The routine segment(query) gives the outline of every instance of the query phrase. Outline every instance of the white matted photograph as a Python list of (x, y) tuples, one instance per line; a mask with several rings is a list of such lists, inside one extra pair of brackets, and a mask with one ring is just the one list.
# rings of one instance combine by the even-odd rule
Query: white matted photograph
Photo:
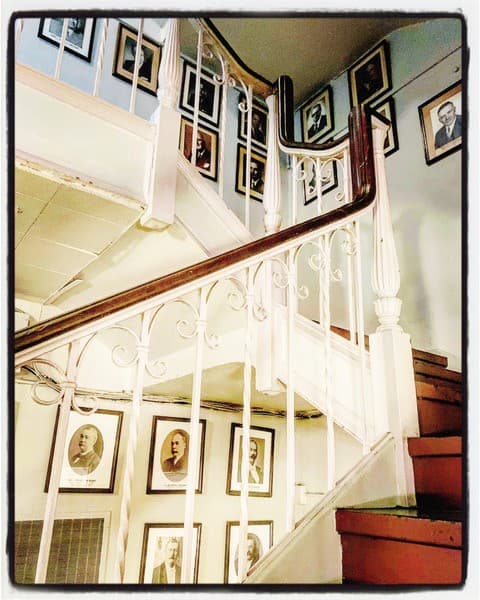
[[(269, 520), (263, 521), (249, 521), (248, 525), (246, 547), (246, 574), (248, 575), (252, 570), (256, 564), (273, 545), (273, 521)], [(239, 533), (240, 527), (239, 521), (228, 521), (226, 525), (226, 540), (225, 557), (224, 584), (240, 583), (238, 571), (239, 553)]]
[[(191, 426), (189, 419), (153, 416), (152, 427), (147, 485), (147, 494), (168, 493), (184, 493), (186, 489), (188, 472), (191, 467), (189, 459)], [(203, 461), (205, 440), (206, 420), (201, 418), (198, 454), (196, 492), (200, 494), (202, 490), (203, 472)]]
[[(79, 17), (69, 18), (65, 43), (65, 51), (73, 54), (89, 62), (91, 60), (96, 20), (92, 18)], [(59, 47), (62, 36), (65, 19), (59, 18), (41, 18), (39, 28), (38, 37)]]
[[(183, 550), (184, 530), (182, 523), (145, 523), (144, 532), (139, 579), (139, 583), (152, 584), (181, 584), (181, 571)], [(197, 584), (201, 527), (201, 523), (193, 523), (192, 561), (192, 582)]]
[[(261, 427), (250, 427), (248, 466), (248, 489), (250, 495), (256, 496), (272, 497), (273, 470), (274, 444), (274, 430)], [(240, 495), (241, 486), (243, 429), (240, 424), (232, 423), (231, 430), (229, 458), (227, 478), (227, 494), (234, 495)]]
[[(62, 468), (59, 488), (59, 492), (96, 492), (109, 493), (113, 492), (123, 412), (99, 409), (92, 414), (84, 415), (72, 410), (68, 422), (66, 442), (62, 462)], [(45, 487), (46, 493), (48, 490), (58, 423), (58, 411), (51, 449)]]

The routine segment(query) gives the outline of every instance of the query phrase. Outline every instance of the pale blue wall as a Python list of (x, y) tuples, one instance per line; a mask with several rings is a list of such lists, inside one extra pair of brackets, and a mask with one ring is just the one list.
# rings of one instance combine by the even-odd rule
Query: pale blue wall
[[(401, 274), (401, 287), (399, 295), (403, 302), (400, 325), (412, 336), (413, 345), (418, 348), (436, 350), (449, 356), (453, 367), (459, 368), (461, 355), (461, 238), (462, 176), (461, 165), (462, 151), (458, 151), (429, 166), (425, 162), (422, 132), (417, 107), (462, 78), (462, 21), (455, 18), (443, 18), (429, 21), (395, 31), (386, 38), (390, 48), (392, 76), (392, 90), (374, 101), (375, 103), (392, 95), (395, 102), (399, 150), (386, 158), (386, 170), (392, 218)], [(372, 255), (371, 218), (365, 218), (362, 227), (362, 251), (364, 270), (367, 333), (375, 330), (377, 322), (372, 306), (374, 298), (370, 286), (370, 268)], [(347, 115), (350, 111), (347, 72), (332, 81), (335, 125), (334, 136), (346, 132)], [(345, 312), (339, 308), (345, 304), (334, 300), (331, 319), (338, 325), (346, 326), (347, 321)], [(298, 206), (300, 221), (315, 216), (315, 205)], [(315, 304), (306, 302), (303, 311), (315, 319)], [(334, 284), (333, 289), (338, 298), (344, 291), (341, 284)], [(300, 137), (299, 120), (297, 114), (297, 136)]]

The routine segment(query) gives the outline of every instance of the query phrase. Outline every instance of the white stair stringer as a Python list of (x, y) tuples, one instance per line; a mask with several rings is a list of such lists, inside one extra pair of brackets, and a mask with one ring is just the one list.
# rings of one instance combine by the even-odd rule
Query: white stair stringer
[[(362, 378), (359, 348), (337, 334), (332, 332), (330, 337), (331, 357), (330, 371), (333, 414), (331, 415), (335, 423), (359, 440), (363, 440), (364, 432), (363, 404), (365, 400), (366, 410), (367, 434), (370, 445), (383, 432), (374, 408), (369, 355), (366, 351), (365, 370), (365, 389), (362, 393)], [(321, 412), (328, 413), (325, 395), (325, 336), (318, 324), (298, 314), (295, 321), (294, 385), (296, 393), (300, 395)], [(286, 356), (286, 310), (279, 304), (276, 308), (276, 330), (280, 338), (278, 346), (282, 350), (278, 353), (277, 376), (285, 384), (287, 371)]]
[(337, 484), (314, 508), (297, 523), (295, 529), (286, 535), (262, 557), (244, 581), (247, 584), (266, 584), (270, 583), (285, 584), (342, 584), (342, 565), (341, 542), (335, 526), (335, 512), (337, 508), (353, 507), (374, 508), (395, 506), (396, 492), (396, 484), (394, 472), (395, 454), (393, 436), (386, 433), (377, 443)]
[(175, 207), (175, 215), (178, 220), (209, 256), (213, 256), (247, 243), (253, 240), (253, 236), (207, 181), (179, 151), (177, 165), (177, 183)]

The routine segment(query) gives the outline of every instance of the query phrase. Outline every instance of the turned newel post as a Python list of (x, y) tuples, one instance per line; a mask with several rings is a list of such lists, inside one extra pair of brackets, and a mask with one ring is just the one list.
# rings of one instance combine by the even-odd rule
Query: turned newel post
[(384, 141), (389, 126), (374, 118), (372, 128), (377, 192), (373, 212), (373, 230), (374, 242), (373, 255), (372, 286), (377, 298), (373, 304), (380, 323), (375, 333), (369, 336), (373, 386), (375, 425), (378, 431), (389, 431), (393, 436), (395, 447), (395, 465), (397, 494), (396, 503), (401, 506), (412, 506), (415, 502), (415, 492), (412, 463), (408, 452), (407, 438), (419, 435), (415, 385), (410, 337), (398, 324), (402, 302), (397, 296), (400, 286), (400, 275), (391, 219), (385, 170)]
[(264, 220), (265, 230), (267, 234), (273, 233), (279, 231), (281, 223), (280, 207), (281, 193), (280, 166), (278, 139), (277, 133), (278, 129), (277, 118), (277, 99), (275, 95), (271, 95), (266, 100), (269, 109), (268, 116), (267, 161), (265, 179), (263, 200), (265, 213)]
[(160, 105), (167, 106), (171, 108), (175, 108), (178, 98), (180, 86), (180, 63), (179, 59), (180, 55), (179, 24), (179, 19), (169, 19), (166, 26), (166, 31), (158, 79), (158, 89), (157, 94)]
[(171, 18), (166, 24), (164, 44), (162, 50), (162, 57), (158, 77), (158, 87), (157, 94), (159, 105), (152, 118), (155, 128), (155, 135), (151, 151), (151, 160), (147, 162), (147, 167), (145, 175), (145, 192), (147, 208), (141, 219), (141, 224), (145, 227), (156, 229), (161, 229), (173, 223), (175, 211), (175, 203), (179, 130), (180, 132), (180, 115), (175, 108), (177, 103), (180, 86), (180, 57), (179, 20)]
[[(275, 305), (281, 295), (278, 289), (274, 290), (273, 279), (275, 264), (271, 261), (266, 260), (264, 264), (261, 287), (262, 304), (265, 310), (265, 318), (256, 325), (257, 330), (256, 369), (256, 389), (269, 394), (278, 394), (282, 389), (277, 377), (277, 369), (275, 359), (279, 343), (275, 329)], [(281, 223), (280, 206), (280, 165), (278, 139), (277, 110), (277, 97), (271, 94), (266, 100), (269, 109), (268, 120), (267, 159), (263, 200), (265, 213), (264, 218), (265, 231), (267, 235), (279, 231)]]
[(374, 241), (373, 255), (372, 286), (377, 298), (374, 304), (375, 310), (380, 323), (376, 331), (391, 329), (403, 330), (398, 324), (402, 301), (396, 297), (400, 286), (400, 275), (391, 219), (385, 169), (385, 161), (383, 145), (386, 132), (384, 128), (373, 128), (374, 157), (377, 179), (377, 200), (374, 206), (373, 213)]

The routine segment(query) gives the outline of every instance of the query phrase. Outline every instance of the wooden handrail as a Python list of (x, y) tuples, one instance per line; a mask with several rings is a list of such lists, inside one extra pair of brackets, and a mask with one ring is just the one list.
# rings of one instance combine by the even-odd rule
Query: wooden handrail
[[(285, 242), (347, 218), (367, 208), (375, 198), (375, 178), (373, 152), (370, 120), (363, 107), (354, 107), (349, 116), (349, 128), (352, 184), (352, 202), (329, 212), (224, 253), (114, 295), (17, 332), (15, 336), (15, 352), (21, 351), (109, 315), (170, 290), (174, 289), (249, 258), (259, 253), (273, 249)], [(284, 117), (279, 113), (280, 122)]]

